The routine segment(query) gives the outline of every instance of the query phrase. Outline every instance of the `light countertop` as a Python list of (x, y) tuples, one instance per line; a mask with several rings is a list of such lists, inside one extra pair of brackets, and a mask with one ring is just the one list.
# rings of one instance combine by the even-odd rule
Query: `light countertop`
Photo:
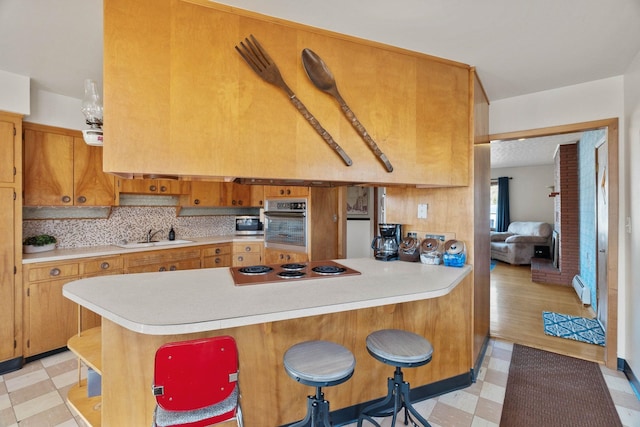
[(95, 246), (87, 247), (63, 249), (56, 249), (52, 251), (29, 254), (23, 254), (22, 264), (27, 264), (39, 262), (72, 260), (72, 259), (102, 256), (110, 256), (138, 252), (157, 250), (163, 250), (222, 243), (243, 242), (253, 241), (258, 242), (263, 242), (263, 236), (247, 236), (226, 235), (222, 236), (185, 238), (189, 243), (137, 248), (124, 248), (114, 245)]
[(135, 332), (152, 335), (168, 335), (200, 332), (372, 307), (440, 297), (452, 291), (472, 269), (469, 265), (460, 268), (399, 261), (383, 262), (368, 258), (334, 260), (339, 263), (359, 271), (361, 275), (242, 286), (235, 286), (229, 268), (220, 268), (93, 277), (68, 283), (62, 288), (64, 296), (109, 320)]

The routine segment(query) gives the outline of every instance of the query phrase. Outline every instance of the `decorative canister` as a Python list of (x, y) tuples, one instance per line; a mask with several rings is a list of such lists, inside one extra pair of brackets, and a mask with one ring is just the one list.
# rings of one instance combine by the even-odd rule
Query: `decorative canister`
[(466, 259), (466, 249), (465, 245), (463, 241), (455, 240), (448, 240), (445, 244), (445, 249), (443, 259), (445, 266), (461, 267), (465, 265)]
[(434, 238), (428, 238), (423, 240), (420, 246), (421, 250), (420, 261), (425, 264), (432, 264), (436, 265), (442, 263), (442, 253), (440, 249), (440, 241)]
[(420, 253), (419, 240), (417, 237), (407, 236), (402, 241), (399, 246), (399, 258), (401, 261), (416, 262), (420, 260)]

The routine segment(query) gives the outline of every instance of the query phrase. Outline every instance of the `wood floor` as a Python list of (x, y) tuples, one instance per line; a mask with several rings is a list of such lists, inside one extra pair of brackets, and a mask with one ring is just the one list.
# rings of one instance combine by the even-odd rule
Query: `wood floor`
[(492, 337), (505, 339), (512, 342), (600, 363), (604, 362), (604, 347), (546, 335), (543, 328), (542, 311), (550, 311), (566, 314), (594, 318), (595, 314), (590, 306), (584, 308), (572, 287), (531, 282), (530, 266), (515, 266), (498, 261), (496, 266), (491, 272), (491, 316), (490, 333)]

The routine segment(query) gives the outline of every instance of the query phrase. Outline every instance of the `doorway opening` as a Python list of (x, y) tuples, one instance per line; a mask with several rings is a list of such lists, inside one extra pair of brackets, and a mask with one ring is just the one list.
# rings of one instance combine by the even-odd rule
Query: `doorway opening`
[[(617, 192), (618, 168), (618, 119), (607, 119), (580, 123), (551, 127), (490, 135), (491, 141), (514, 141), (532, 138), (539, 138), (571, 133), (577, 133), (601, 129), (605, 131), (608, 150), (605, 158), (601, 158), (601, 164), (606, 170), (606, 181), (609, 189), (604, 196), (603, 203), (606, 207), (606, 215), (604, 215), (606, 226), (599, 229), (605, 232), (597, 234), (606, 244), (606, 252), (599, 252), (598, 260), (590, 260), (594, 264), (599, 261), (599, 271), (603, 270), (609, 273), (604, 280), (606, 285), (601, 288), (607, 290), (598, 294), (603, 300), (599, 302), (607, 307), (602, 324), (605, 326), (607, 338), (604, 357), (604, 361), (608, 367), (615, 369), (617, 365), (617, 276), (618, 267), (617, 258), (618, 236), (618, 196)], [(500, 302), (493, 301), (490, 303), (495, 304)]]

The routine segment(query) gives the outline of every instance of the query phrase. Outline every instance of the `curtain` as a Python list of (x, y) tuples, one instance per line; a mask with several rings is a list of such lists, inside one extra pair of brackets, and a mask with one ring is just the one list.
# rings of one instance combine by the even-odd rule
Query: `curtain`
[(498, 193), (497, 204), (496, 227), (496, 231), (501, 232), (506, 232), (510, 223), (509, 202), (509, 177), (498, 177)]

